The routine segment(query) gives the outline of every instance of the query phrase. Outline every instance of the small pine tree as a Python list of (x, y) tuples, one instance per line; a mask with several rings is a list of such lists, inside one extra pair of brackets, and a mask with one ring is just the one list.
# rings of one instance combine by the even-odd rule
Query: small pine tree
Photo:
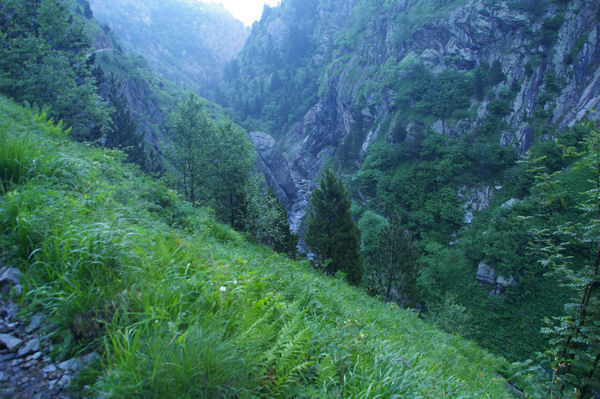
[(317, 257), (318, 261), (323, 265), (328, 273), (333, 274), (339, 271), (345, 273), (347, 280), (352, 284), (358, 285), (361, 281), (364, 272), (362, 258), (360, 251), (360, 232), (350, 213), (351, 202), (342, 182), (329, 167), (325, 171), (319, 187), (312, 192), (309, 218), (305, 237), (305, 241)]

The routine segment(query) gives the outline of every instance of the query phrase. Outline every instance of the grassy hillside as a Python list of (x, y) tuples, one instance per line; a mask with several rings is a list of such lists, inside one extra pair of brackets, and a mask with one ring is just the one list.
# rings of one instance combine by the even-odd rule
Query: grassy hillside
[(241, 235), (214, 221), (209, 209), (189, 207), (175, 193), (120, 162), (121, 153), (73, 143), (61, 129), (31, 110), (23, 109), (0, 97), (0, 174), (3, 189), (0, 199), (0, 248), (3, 263), (20, 267), (26, 273), (24, 300), (30, 311), (43, 311), (51, 317), (57, 356), (93, 349), (102, 354), (101, 361), (78, 383), (91, 384), (94, 394), (104, 397), (316, 397), (502, 398), (510, 396), (498, 374), (508, 369), (508, 364), (459, 337), (444, 334), (421, 321), (416, 315), (368, 297), (364, 292), (313, 270), (304, 262), (294, 262), (263, 247), (248, 244)]

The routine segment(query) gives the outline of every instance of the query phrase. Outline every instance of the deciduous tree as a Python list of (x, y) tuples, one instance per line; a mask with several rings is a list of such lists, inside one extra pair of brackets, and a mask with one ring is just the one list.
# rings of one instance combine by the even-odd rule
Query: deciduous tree
[(418, 254), (410, 233), (402, 223), (398, 212), (393, 212), (388, 224), (383, 226), (378, 235), (375, 252), (369, 273), (370, 279), (378, 292), (388, 301), (395, 298), (399, 303), (409, 306), (416, 302), (417, 265)]

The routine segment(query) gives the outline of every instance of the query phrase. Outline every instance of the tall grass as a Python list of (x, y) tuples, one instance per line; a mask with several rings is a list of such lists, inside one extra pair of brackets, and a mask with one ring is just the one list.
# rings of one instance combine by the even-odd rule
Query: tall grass
[[(210, 210), (188, 206), (174, 193), (119, 162), (120, 154), (69, 142), (32, 111), (23, 110), (0, 97), (0, 127), (10, 125), (13, 129), (3, 132), (9, 140), (18, 141), (24, 133), (30, 136), (18, 150), (37, 163), (34, 168), (27, 168), (23, 179), (9, 178), (10, 186), (0, 198), (0, 248), (4, 262), (21, 267), (25, 273), (25, 301), (29, 312), (43, 311), (53, 319), (57, 356), (66, 356), (93, 349), (102, 355), (99, 368), (92, 371), (90, 394), (100, 397), (133, 398), (269, 398), (273, 397), (440, 398), (497, 398), (510, 397), (497, 374), (508, 370), (508, 364), (456, 336), (445, 335), (409, 312), (384, 304), (337, 280), (314, 272), (307, 263), (292, 261), (265, 248), (249, 244), (229, 228), (215, 222)], [(44, 156), (32, 156), (34, 149)]]
[(0, 179), (2, 192), (7, 191), (11, 186), (22, 183), (27, 175), (31, 170), (35, 162), (35, 158), (30, 144), (27, 143), (27, 137), (24, 137), (19, 140), (9, 136), (4, 130), (0, 134)]

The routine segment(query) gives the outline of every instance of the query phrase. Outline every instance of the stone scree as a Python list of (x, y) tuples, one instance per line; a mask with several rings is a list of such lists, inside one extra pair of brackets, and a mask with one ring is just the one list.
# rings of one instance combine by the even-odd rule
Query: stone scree
[(38, 399), (69, 398), (69, 384), (77, 373), (98, 358), (97, 354), (92, 352), (84, 356), (60, 361), (51, 359), (52, 345), (48, 337), (49, 326), (42, 314), (36, 314), (27, 322), (18, 316), (19, 306), (9, 299), (11, 293), (21, 293), (21, 274), (19, 270), (2, 266), (0, 270), (0, 291), (2, 295), (0, 302), (0, 399), (17, 398), (33, 398)]

